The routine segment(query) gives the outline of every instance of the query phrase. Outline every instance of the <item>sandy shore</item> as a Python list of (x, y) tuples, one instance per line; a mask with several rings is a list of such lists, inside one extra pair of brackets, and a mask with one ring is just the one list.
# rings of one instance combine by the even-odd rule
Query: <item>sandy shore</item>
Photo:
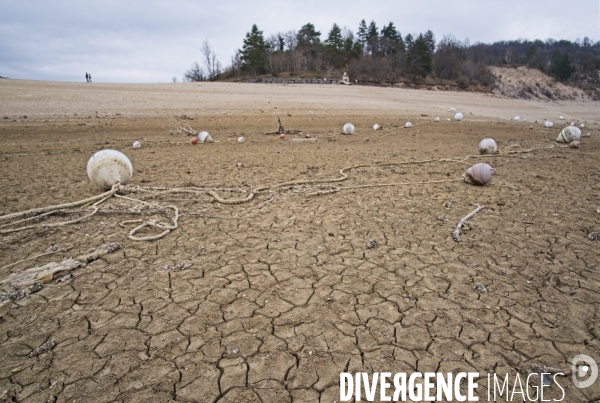
[(356, 86), (326, 85), (299, 85), (220, 83), (140, 84), (105, 84), (45, 82), (18, 80), (0, 80), (0, 115), (12, 117), (24, 114), (34, 116), (62, 116), (74, 114), (111, 114), (120, 113), (125, 116), (148, 117), (164, 117), (183, 114), (207, 116), (223, 113), (232, 113), (251, 116), (260, 113), (300, 113), (323, 112), (331, 116), (368, 114), (374, 116), (418, 117), (422, 114), (432, 114), (450, 117), (449, 108), (455, 108), (474, 120), (510, 119), (517, 115), (530, 121), (557, 120), (561, 115), (569, 120), (596, 121), (600, 119), (597, 102), (562, 101), (558, 102), (514, 100), (487, 94)]

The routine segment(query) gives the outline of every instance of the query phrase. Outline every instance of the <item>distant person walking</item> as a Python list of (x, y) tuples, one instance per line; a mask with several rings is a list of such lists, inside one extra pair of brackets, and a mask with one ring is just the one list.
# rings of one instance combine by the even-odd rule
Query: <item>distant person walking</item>
[(92, 77), (90, 72), (88, 75), (88, 82), (92, 82)]
[(86, 82), (89, 82), (89, 74), (86, 72), (85, 76), (86, 80)]

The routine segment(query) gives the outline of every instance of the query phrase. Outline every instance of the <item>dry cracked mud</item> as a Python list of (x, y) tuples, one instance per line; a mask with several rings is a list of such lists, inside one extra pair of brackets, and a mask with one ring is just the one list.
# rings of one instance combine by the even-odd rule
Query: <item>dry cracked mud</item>
[[(1, 80), (0, 85), (0, 181), (2, 214), (86, 198), (99, 193), (85, 178), (87, 158), (102, 147), (120, 150), (130, 157), (135, 170), (131, 185), (245, 188), (288, 181), (338, 178), (340, 168), (355, 165), (337, 193), (308, 196), (316, 187), (297, 186), (260, 192), (252, 202), (234, 205), (221, 204), (206, 194), (136, 194), (141, 199), (180, 207), (179, 228), (158, 241), (133, 242), (119, 223), (145, 214), (120, 214), (136, 203), (113, 198), (101, 206), (105, 212), (73, 225), (0, 235), (0, 276), (77, 255), (108, 242), (120, 242), (124, 247), (72, 272), (72, 276), (21, 299), (0, 304), (0, 402), (339, 402), (340, 372), (480, 372), (478, 396), (487, 401), (487, 373), (526, 376), (531, 363), (568, 370), (577, 353), (600, 358), (600, 245), (586, 235), (600, 229), (598, 103), (553, 103), (514, 101), (490, 96), (379, 88), (245, 84), (99, 85)], [(581, 148), (551, 147), (562, 124), (557, 114), (587, 124)], [(216, 143), (190, 146), (187, 137), (168, 135), (170, 126), (184, 113), (195, 120), (181, 120), (197, 130), (209, 130)], [(459, 180), (468, 165), (486, 161), (498, 171), (490, 185), (476, 188)], [(438, 160), (476, 154), (478, 141), (485, 137), (495, 138), (501, 151), (535, 149), (528, 153), (475, 156), (458, 163)], [(576, 389), (567, 376), (560, 378), (568, 403), (600, 400), (600, 381), (588, 389)], [(279, 115), (287, 127), (301, 130), (317, 140), (299, 141), (303, 135), (288, 135), (285, 140), (260, 134), (275, 129)], [(484, 205), (458, 243), (452, 239), (452, 229), (477, 204)], [(59, 251), (5, 269), (10, 264), (44, 253), (53, 244)], [(358, 129), (353, 136), (340, 135), (341, 126), (351, 120)], [(447, 121), (452, 106), (466, 114), (462, 122)], [(50, 340), (56, 344), (38, 356), (30, 352)], [(373, 187), (358, 186), (426, 181), (446, 182)], [(560, 389), (550, 386), (544, 398), (560, 399)], [(543, 128), (543, 118), (553, 119), (555, 128)], [(509, 122), (516, 113), (530, 122)], [(130, 148), (135, 139), (144, 143), (140, 150)], [(473, 289), (476, 282), (485, 285), (486, 293)], [(401, 128), (408, 119), (415, 125), (410, 129)], [(382, 165), (430, 160), (419, 164)], [(235, 141), (244, 132), (245, 143)], [(372, 131), (374, 122), (384, 130)]]

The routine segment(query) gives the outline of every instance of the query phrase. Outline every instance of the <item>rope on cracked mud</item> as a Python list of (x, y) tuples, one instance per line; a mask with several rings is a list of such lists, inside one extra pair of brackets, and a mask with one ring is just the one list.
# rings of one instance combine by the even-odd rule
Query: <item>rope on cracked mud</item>
[[(375, 164), (360, 164), (341, 168), (338, 177), (329, 179), (297, 180), (256, 187), (250, 189), (182, 187), (171, 188), (165, 187), (150, 187), (126, 186), (116, 183), (110, 190), (99, 195), (73, 202), (27, 210), (0, 216), (0, 231), (0, 235), (33, 229), (59, 227), (78, 223), (88, 219), (97, 214), (101, 204), (114, 197), (136, 203), (149, 209), (153, 212), (167, 216), (172, 223), (162, 223), (156, 220), (127, 220), (118, 224), (122, 227), (128, 224), (139, 224), (128, 232), (128, 239), (135, 241), (150, 241), (160, 239), (178, 228), (179, 208), (172, 205), (164, 206), (125, 196), (132, 193), (147, 193), (155, 197), (166, 194), (187, 193), (208, 195), (221, 204), (232, 205), (247, 203), (253, 200), (256, 194), (267, 190), (278, 193), (277, 189), (288, 190), (303, 186), (305, 192), (313, 186), (318, 189), (306, 194), (307, 197), (330, 194), (345, 190), (398, 186), (423, 185), (461, 181), (463, 178), (428, 181), (367, 184), (343, 187), (333, 185), (349, 179), (349, 171), (361, 168), (368, 168), (435, 163), (452, 163), (467, 164), (467, 160), (481, 155), (469, 155), (462, 157), (394, 162)], [(487, 155), (485, 157), (502, 157), (561, 147), (556, 145), (545, 147), (537, 147), (520, 150), (513, 150)], [(77, 214), (83, 212), (88, 214), (71, 220), (47, 223), (41, 221), (53, 215), (64, 215)], [(155, 235), (139, 236), (135, 235), (145, 227), (155, 228), (163, 231)], [(245, 197), (233, 198), (223, 198), (216, 192), (225, 192), (244, 193)], [(120, 212), (126, 214), (140, 214), (140, 210)], [(91, 209), (69, 210), (81, 206)], [(520, 145), (512, 145), (506, 148), (516, 147)], [(274, 199), (272, 195), (268, 202)]]

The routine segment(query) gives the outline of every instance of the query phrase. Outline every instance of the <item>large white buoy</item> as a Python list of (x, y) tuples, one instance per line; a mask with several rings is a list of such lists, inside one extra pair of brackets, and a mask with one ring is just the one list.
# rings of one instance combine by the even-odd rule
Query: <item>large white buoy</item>
[(355, 128), (353, 124), (351, 123), (346, 123), (343, 127), (343, 134), (350, 135), (351, 135), (355, 132)]
[(213, 141), (213, 140), (209, 133), (205, 131), (203, 131), (198, 134), (198, 136), (199, 142), (203, 143), (205, 142), (212, 143)]
[(484, 138), (486, 139), (481, 140), (479, 144), (478, 145), (478, 150), (480, 154), (494, 154), (497, 150), (497, 145), (495, 141), (493, 139), (489, 138)]
[(522, 119), (518, 116), (516, 116), (512, 119), (515, 121), (519, 121)]
[(457, 112), (454, 117), (455, 120), (460, 121), (463, 119), (463, 114), (459, 112)]
[(572, 141), (579, 140), (581, 136), (581, 130), (578, 128), (574, 126), (569, 126), (562, 129), (557, 138), (556, 141), (560, 143), (571, 143)]
[(111, 189), (114, 184), (118, 182), (124, 185), (129, 182), (133, 174), (133, 167), (127, 156), (120, 152), (115, 150), (101, 150), (93, 155), (89, 160), (87, 166), (87, 173), (89, 180), (102, 190)]
[(544, 125), (546, 128), (550, 128), (553, 127), (553, 122), (549, 121), (546, 121), (545, 120)]
[(374, 124), (373, 126), (373, 130), (375, 130), (375, 131), (379, 129), (381, 127), (377, 124)]
[(410, 128), (412, 127), (412, 123), (410, 122), (406, 122), (405, 124), (405, 128)]

